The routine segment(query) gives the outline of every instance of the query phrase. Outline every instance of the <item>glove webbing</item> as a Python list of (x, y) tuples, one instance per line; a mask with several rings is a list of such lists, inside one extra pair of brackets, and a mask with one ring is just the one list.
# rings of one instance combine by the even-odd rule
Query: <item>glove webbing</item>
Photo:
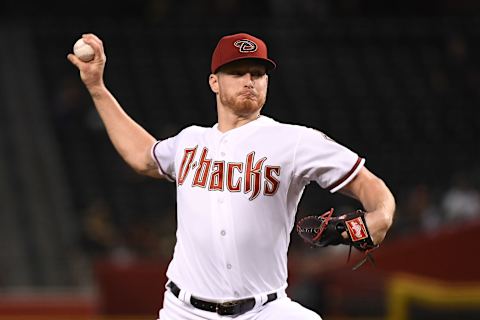
[(318, 232), (315, 237), (312, 238), (312, 242), (318, 241), (321, 237), (329, 222), (333, 213), (334, 209), (332, 207), (329, 211), (323, 214), (318, 217), (319, 219), (323, 219), (323, 222)]

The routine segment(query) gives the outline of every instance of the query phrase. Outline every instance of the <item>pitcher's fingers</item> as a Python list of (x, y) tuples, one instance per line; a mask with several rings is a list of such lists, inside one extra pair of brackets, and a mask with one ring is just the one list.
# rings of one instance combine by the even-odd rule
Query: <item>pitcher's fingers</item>
[[(82, 35), (84, 42), (90, 45), (91, 45), (94, 50), (96, 55), (97, 55), (97, 51), (99, 53), (103, 53), (104, 49), (102, 40), (97, 37), (96, 35), (92, 34), (84, 34), (86, 35)], [(98, 47), (98, 51), (97, 49)]]
[(103, 46), (103, 41), (96, 35), (92, 33), (87, 33), (89, 34), (83, 34), (82, 37), (86, 37), (95, 39), (97, 41)]
[(80, 69), (80, 64), (84, 63), (79, 59), (79, 58), (74, 55), (74, 54), (71, 53), (67, 55), (67, 59), (74, 65), (78, 68)]
[(104, 52), (102, 46), (95, 39), (89, 38), (84, 38), (84, 42), (92, 47), (94, 54), (94, 60), (98, 61), (98, 60), (103, 58), (104, 56)]

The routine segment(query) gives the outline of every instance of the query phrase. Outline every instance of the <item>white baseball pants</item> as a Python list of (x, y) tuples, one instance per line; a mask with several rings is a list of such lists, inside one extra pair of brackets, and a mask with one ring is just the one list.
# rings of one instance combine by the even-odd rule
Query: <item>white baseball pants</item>
[(164, 296), (164, 304), (159, 313), (159, 320), (247, 320), (321, 320), (321, 317), (312, 311), (293, 301), (286, 296), (281, 296), (275, 300), (265, 305), (257, 307), (241, 315), (235, 317), (229, 316), (221, 316), (216, 313), (198, 309), (189, 304), (182, 301), (176, 297), (167, 289)]

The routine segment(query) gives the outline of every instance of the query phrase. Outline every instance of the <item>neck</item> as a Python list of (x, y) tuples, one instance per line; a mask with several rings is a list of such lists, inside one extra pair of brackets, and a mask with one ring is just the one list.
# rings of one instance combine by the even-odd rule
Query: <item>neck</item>
[(250, 114), (242, 115), (238, 115), (232, 112), (227, 111), (225, 108), (217, 107), (218, 117), (218, 130), (221, 132), (225, 132), (236, 128), (244, 125), (259, 118), (260, 116), (260, 109)]

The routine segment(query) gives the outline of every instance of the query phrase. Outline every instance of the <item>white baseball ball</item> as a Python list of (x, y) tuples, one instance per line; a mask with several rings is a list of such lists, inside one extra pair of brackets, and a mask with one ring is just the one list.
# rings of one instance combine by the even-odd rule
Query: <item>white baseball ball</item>
[(74, 45), (73, 50), (74, 54), (81, 60), (85, 62), (91, 61), (94, 57), (94, 51), (92, 47), (86, 43), (84, 41), (81, 37)]

